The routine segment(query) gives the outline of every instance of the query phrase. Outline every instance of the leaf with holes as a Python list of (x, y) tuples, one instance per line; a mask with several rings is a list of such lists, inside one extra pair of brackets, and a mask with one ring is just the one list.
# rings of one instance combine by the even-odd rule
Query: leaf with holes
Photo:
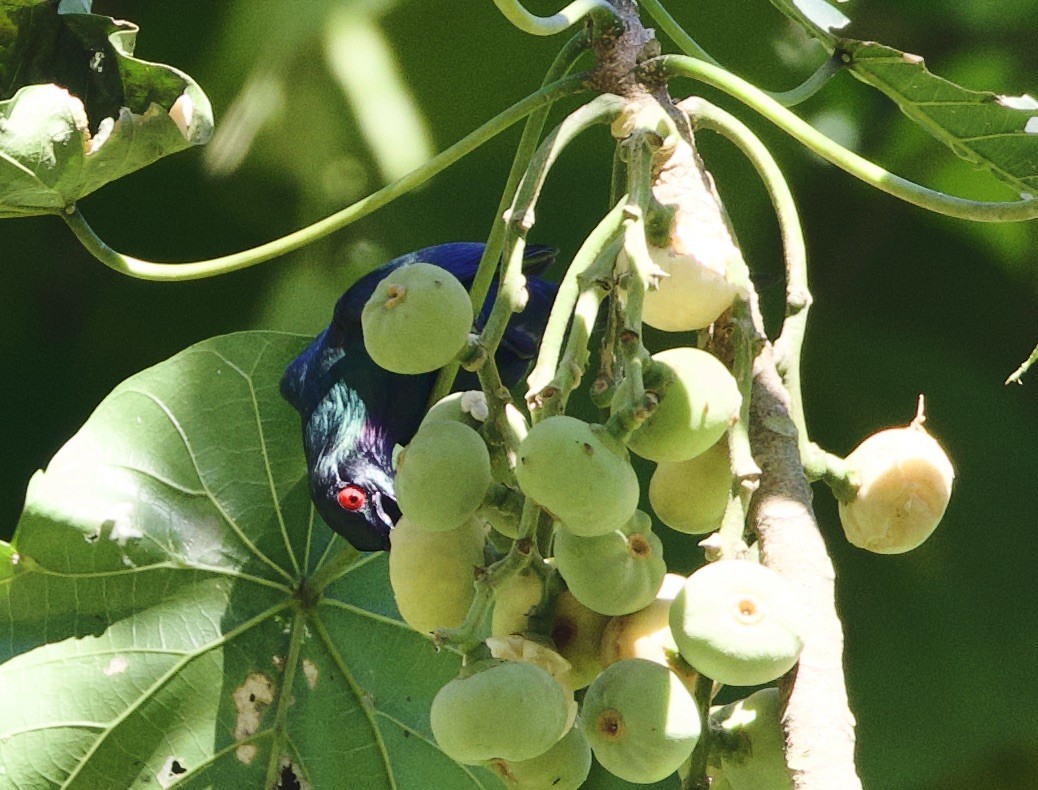
[(166, 155), (208, 141), (213, 129), (212, 111), (207, 97), (192, 79), (178, 69), (133, 58), (137, 27), (131, 23), (89, 13), (91, 0), (6, 0), (0, 4), (0, 217), (55, 213), (107, 183), (147, 165)]
[(1024, 196), (1038, 195), (1038, 101), (1029, 96), (1004, 96), (986, 91), (970, 90), (931, 73), (925, 66), (922, 57), (876, 43), (840, 37), (830, 31), (844, 26), (849, 20), (823, 0), (772, 0), (773, 4), (825, 45), (830, 52), (837, 52), (854, 76), (885, 94), (897, 104), (904, 114), (954, 151), (959, 157), (986, 169)]
[[(309, 498), (297, 416), (278, 394), (279, 375), (307, 339), (278, 333), (246, 332), (207, 340), (119, 385), (83, 427), (30, 482), (24, 511), (12, 542), (0, 546), (0, 786), (23, 788), (269, 788), (273, 787), (478, 788), (497, 784), (489, 774), (452, 763), (433, 744), (427, 716), (433, 695), (458, 669), (457, 657), (432, 645), (401, 622), (389, 590), (385, 554), (359, 555), (316, 518)], [(304, 582), (346, 550), (350, 561), (320, 596), (309, 595)]]

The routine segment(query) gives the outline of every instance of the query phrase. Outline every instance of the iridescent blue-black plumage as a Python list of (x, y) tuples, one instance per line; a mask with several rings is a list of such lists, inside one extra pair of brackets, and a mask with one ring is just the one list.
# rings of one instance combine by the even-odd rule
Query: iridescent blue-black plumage
[[(437, 373), (414, 375), (393, 374), (375, 365), (364, 348), (361, 324), (362, 309), (380, 281), (399, 266), (420, 261), (436, 264), (455, 275), (468, 288), (472, 284), (484, 246), (480, 243), (451, 243), (426, 248), (395, 259), (356, 281), (336, 303), (331, 323), (287, 367), (281, 382), (281, 394), (300, 412), (312, 500), (327, 524), (361, 551), (388, 550), (390, 530), (400, 515), (394, 495), (391, 459), (394, 446), (408, 443), (420, 425)], [(513, 316), (495, 357), (503, 380), (510, 387), (520, 380), (535, 355), (558, 286), (535, 276), (526, 277), (529, 299), (524, 311)], [(523, 269), (530, 275), (543, 271), (555, 259), (553, 247), (528, 246)], [(474, 328), (482, 329), (496, 293), (495, 279)], [(462, 373), (455, 384), (455, 390), (478, 388), (473, 375)], [(343, 501), (344, 491), (357, 494)]]

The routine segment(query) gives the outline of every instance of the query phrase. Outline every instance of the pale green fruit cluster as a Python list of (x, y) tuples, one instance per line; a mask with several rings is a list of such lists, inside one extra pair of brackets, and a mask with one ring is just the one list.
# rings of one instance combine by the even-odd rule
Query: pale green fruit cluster
[(493, 480), (489, 454), (485, 442), (477, 432), (461, 423), (450, 421), (434, 421), (423, 424), (403, 452), (398, 455), (395, 483), (396, 497), (402, 512), (421, 526), (432, 531), (453, 530), (472, 517), (482, 503)]
[(592, 752), (580, 726), (573, 726), (568, 733), (545, 753), (529, 760), (519, 761), (508, 761), (500, 758), (490, 761), (487, 765), (503, 782), (506, 787), (518, 790), (578, 790), (587, 778), (592, 765)]
[[(475, 430), (481, 429), (489, 415), (485, 394), (478, 390), (453, 393), (440, 400), (431, 407), (423, 419), (423, 423), (442, 421), (460, 422)], [(520, 441), (525, 437), (529, 430), (525, 417), (511, 402), (505, 405), (506, 420), (516, 440)]]
[(499, 759), (511, 762), (529, 760), (545, 753), (561, 739), (570, 724), (571, 697), (568, 691), (544, 669), (527, 661), (488, 660), (467, 668), (462, 674), (442, 687), (433, 700), (430, 715), (431, 729), (438, 745), (450, 757), (459, 763), (473, 764)]
[(456, 356), (464, 346), (473, 323), (473, 314), (470, 298), (464, 286), (449, 271), (432, 264), (420, 262), (399, 267), (380, 282), (363, 309), (361, 319), (365, 348), (373, 361), (385, 370), (402, 374), (420, 374), (440, 368)]
[(581, 715), (583, 728), (596, 758), (608, 771), (629, 782), (646, 784), (661, 781), (674, 772), (689, 757), (701, 734), (702, 724), (694, 699), (678, 677), (666, 667), (641, 659), (628, 659), (610, 665), (596, 678), (585, 694)]
[(519, 447), (515, 476), (522, 491), (563, 523), (567, 531), (575, 535), (588, 536), (604, 535), (623, 526), (635, 511), (639, 497), (638, 481), (622, 447), (617, 447), (602, 426), (591, 425), (570, 416), (553, 416), (534, 426)]
[[(677, 347), (656, 353), (642, 375), (646, 390), (660, 390), (661, 397), (658, 406), (628, 440), (629, 450), (645, 458), (659, 462), (677, 462), (692, 459), (717, 443), (738, 416), (741, 404), (741, 395), (734, 377), (717, 358), (705, 351), (689, 347)], [(631, 400), (630, 379), (624, 379), (618, 387), (613, 399), (613, 409), (617, 408)], [(664, 389), (664, 383), (669, 377), (671, 382)]]
[(554, 541), (555, 561), (559, 571), (575, 598), (590, 609), (603, 615), (623, 615), (645, 607), (654, 599), (662, 583), (666, 570), (661, 541), (652, 532), (650, 518), (643, 511), (636, 511), (626, 525), (607, 534), (596, 537), (580, 537), (563, 528), (556, 528)]
[(469, 522), (454, 530), (443, 532), (431, 532), (417, 525), (407, 517), (402, 517), (390, 534), (389, 577), (397, 607), (405, 622), (418, 632), (430, 632), (440, 628), (458, 627), (463, 622), (474, 596), (473, 582), (476, 568), (484, 563), (485, 528), (474, 522)]
[(762, 565), (744, 560), (721, 560), (704, 566), (691, 575), (672, 603), (669, 617), (672, 635), (682, 657), (701, 674), (726, 685), (746, 686), (770, 683), (791, 669), (798, 659), (803, 645), (801, 634), (801, 609), (788, 583), (774, 571)]
[(902, 553), (917, 547), (933, 533), (943, 516), (949, 502), (954, 475), (950, 460), (939, 444), (919, 424), (881, 431), (865, 439), (846, 459), (847, 468), (857, 476), (860, 486), (853, 500), (839, 503), (839, 515), (848, 541), (854, 545), (874, 552), (887, 554)]
[(720, 751), (720, 758), (724, 776), (733, 790), (792, 790), (792, 780), (785, 761), (784, 736), (781, 723), (782, 705), (778, 689), (767, 688), (755, 692), (743, 700), (712, 710), (710, 717), (713, 723), (734, 737), (722, 739), (718, 742), (730, 744), (730, 748)]
[(658, 464), (650, 480), (649, 499), (654, 511), (663, 523), (675, 530), (689, 534), (706, 534), (719, 528), (727, 506), (733, 483), (727, 440), (723, 439), (701, 454), (685, 461)]

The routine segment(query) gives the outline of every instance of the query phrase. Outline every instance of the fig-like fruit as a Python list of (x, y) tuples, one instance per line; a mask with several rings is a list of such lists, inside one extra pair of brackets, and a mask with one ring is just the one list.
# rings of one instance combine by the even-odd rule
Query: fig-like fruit
[(917, 547), (933, 533), (944, 514), (950, 498), (954, 474), (950, 460), (939, 444), (918, 423), (907, 427), (883, 430), (865, 439), (846, 459), (847, 467), (857, 475), (860, 486), (853, 500), (839, 503), (839, 516), (848, 541), (854, 545), (877, 553), (892, 554), (905, 552)]
[(543, 584), (539, 575), (532, 568), (525, 568), (508, 578), (495, 592), (491, 631), (493, 636), (503, 636), (525, 632), (527, 626), (527, 612), (541, 601)]
[(719, 528), (726, 509), (733, 483), (727, 440), (723, 439), (693, 459), (677, 462), (662, 462), (657, 465), (649, 483), (649, 500), (654, 511), (662, 522), (673, 529), (688, 534), (706, 534)]
[(464, 347), (473, 323), (473, 313), (470, 298), (465, 288), (453, 274), (434, 264), (419, 262), (399, 267), (381, 281), (363, 308), (361, 319), (365, 349), (376, 364), (388, 371), (403, 374), (418, 374), (433, 371), (451, 361)]
[(544, 669), (526, 661), (509, 661), (492, 659), (466, 668), (462, 675), (446, 684), (434, 697), (430, 713), (431, 728), (436, 741), (445, 754), (459, 763), (474, 764), (498, 758), (509, 761), (527, 760), (545, 753), (562, 738), (569, 723), (571, 700), (569, 692)]
[(558, 596), (551, 632), (552, 640), (558, 651), (572, 666), (564, 679), (567, 686), (574, 690), (583, 688), (590, 684), (603, 668), (600, 645), (609, 618), (590, 609), (581, 603), (567, 589)]
[(734, 790), (792, 790), (793, 784), (786, 765), (784, 748), (785, 740), (781, 722), (782, 705), (778, 688), (764, 688), (743, 699), (712, 711), (710, 717), (715, 724), (734, 737), (718, 739), (718, 743), (730, 746), (719, 751), (723, 774)]
[(568, 733), (545, 753), (529, 760), (519, 761), (509, 761), (502, 759), (491, 760), (487, 765), (502, 781), (506, 787), (516, 790), (578, 790), (587, 778), (592, 765), (592, 752), (581, 727), (573, 726)]
[[(488, 416), (488, 409), (485, 395), (480, 389), (449, 394), (431, 407), (423, 419), (423, 423), (445, 420), (462, 423), (476, 430), (482, 428)], [(514, 404), (508, 403), (505, 407), (506, 419), (516, 439), (520, 441), (525, 437), (529, 429), (525, 417)]]
[[(701, 349), (680, 346), (654, 354), (643, 372), (645, 390), (659, 392), (660, 400), (657, 407), (629, 438), (627, 444), (631, 451), (645, 458), (659, 462), (678, 462), (693, 458), (717, 443), (738, 416), (741, 404), (741, 395), (734, 377), (716, 357)], [(611, 405), (616, 409), (627, 403), (631, 396), (630, 378), (625, 378), (618, 386)]]
[(560, 526), (555, 529), (554, 549), (556, 565), (570, 592), (584, 605), (600, 614), (616, 616), (631, 613), (647, 606), (655, 597), (660, 588), (666, 570), (661, 541), (652, 533), (650, 517), (642, 511), (637, 511), (624, 527), (598, 537), (578, 537)]
[(418, 632), (430, 632), (439, 628), (457, 627), (464, 621), (474, 596), (475, 568), (484, 562), (485, 528), (474, 522), (469, 522), (455, 530), (444, 532), (430, 532), (415, 524), (405, 516), (400, 519), (390, 534), (389, 577), (397, 607), (405, 622)]
[(553, 416), (534, 426), (519, 446), (516, 478), (523, 492), (565, 524), (567, 531), (586, 537), (606, 534), (624, 525), (637, 508), (639, 489), (637, 477), (626, 456), (626, 451), (613, 440), (602, 426), (588, 424), (570, 416)]
[(628, 659), (609, 666), (596, 678), (585, 694), (581, 715), (582, 726), (596, 758), (610, 772), (628, 782), (646, 784), (661, 781), (674, 772), (690, 755), (700, 737), (702, 725), (696, 704), (690, 693), (674, 673), (659, 664), (641, 659)]
[(432, 531), (452, 530), (471, 518), (482, 503), (493, 480), (489, 454), (485, 442), (476, 431), (460, 423), (448, 421), (436, 421), (422, 425), (405, 449), (398, 455), (394, 487), (400, 510), (420, 526)]
[(721, 560), (704, 566), (691, 575), (671, 605), (670, 624), (673, 637), (682, 657), (701, 674), (727, 685), (744, 686), (765, 684), (778, 678), (794, 666), (802, 650), (801, 623), (801, 607), (788, 583), (776, 572), (765, 566), (745, 560)]

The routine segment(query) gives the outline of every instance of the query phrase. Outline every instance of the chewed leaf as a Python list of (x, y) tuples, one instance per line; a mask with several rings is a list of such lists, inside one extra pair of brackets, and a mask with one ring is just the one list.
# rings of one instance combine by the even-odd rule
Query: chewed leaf
[[(931, 73), (926, 68), (922, 57), (876, 43), (840, 37), (830, 31), (842, 28), (849, 20), (824, 0), (772, 0), (773, 4), (801, 25), (831, 52), (837, 53), (855, 77), (883, 92), (897, 104), (903, 113), (949, 147), (960, 157), (989, 170), (1025, 197), (1038, 194), (1038, 103), (1030, 96), (1001, 96), (991, 92), (970, 90)], [(844, 19), (842, 24), (832, 24), (828, 11)]]
[(166, 155), (208, 141), (213, 129), (212, 110), (204, 93), (190, 77), (171, 67), (132, 58), (137, 28), (130, 23), (80, 11), (90, 6), (85, 1), (56, 4), (39, 0), (9, 0), (0, 5), (0, 218), (57, 212), (106, 183), (141, 168)]
[(0, 787), (164, 788), (361, 787), (367, 788), (492, 787), (486, 773), (454, 764), (434, 745), (427, 717), (433, 695), (458, 671), (458, 657), (433, 645), (401, 622), (389, 588), (385, 554), (360, 555), (316, 600), (299, 592), (304, 581), (345, 545), (316, 517), (310, 501), (297, 415), (277, 393), (281, 371), (308, 339), (279, 333), (247, 332), (207, 340), (121, 384), (104, 400), (83, 427), (32, 480), (13, 542), (0, 547)]

